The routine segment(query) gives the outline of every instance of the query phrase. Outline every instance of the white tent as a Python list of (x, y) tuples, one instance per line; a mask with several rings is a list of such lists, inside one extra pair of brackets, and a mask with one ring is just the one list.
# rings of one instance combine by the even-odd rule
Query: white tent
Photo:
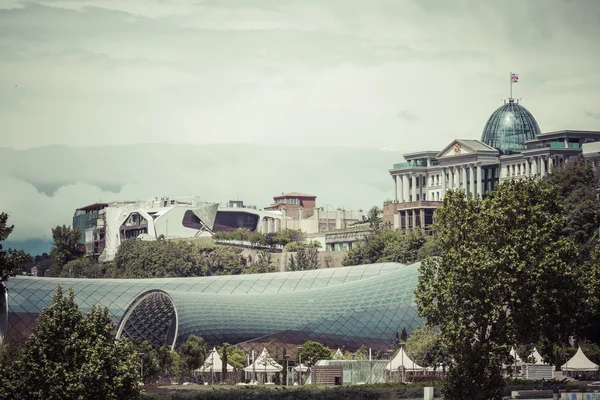
[(337, 360), (344, 360), (344, 356), (341, 350), (338, 348), (336, 352), (334, 354), (332, 358), (332, 359)]
[(598, 371), (598, 366), (587, 358), (579, 346), (577, 353), (569, 360), (561, 366), (561, 369), (568, 371)]
[[(194, 372), (209, 373), (213, 372), (218, 373), (223, 372), (223, 364), (222, 360), (217, 351), (216, 348), (213, 348), (207, 357), (203, 365), (198, 369)], [(227, 363), (226, 367), (226, 371), (230, 372), (233, 371), (233, 367)]]
[(548, 364), (544, 362), (542, 357), (535, 347), (534, 347), (533, 351), (531, 355), (533, 357), (535, 366), (536, 365), (546, 365)]
[(510, 355), (514, 358), (515, 362), (521, 364), (522, 362), (522, 361), (518, 354), (514, 348), (515, 347), (511, 348)]
[(398, 371), (403, 366), (405, 371), (422, 371), (426, 369), (422, 367), (413, 362), (404, 351), (404, 347), (402, 347), (398, 353), (386, 366), (386, 370), (391, 371)]
[(260, 355), (255, 359), (254, 363), (253, 363), (243, 369), (247, 372), (266, 373), (264, 372), (271, 373), (278, 372), (282, 371), (283, 367), (274, 360), (267, 352), (266, 348), (264, 348)]
[(300, 366), (296, 366), (293, 368), (295, 372), (297, 372), (301, 370), (302, 373), (307, 372), (309, 369), (306, 365), (302, 364)]

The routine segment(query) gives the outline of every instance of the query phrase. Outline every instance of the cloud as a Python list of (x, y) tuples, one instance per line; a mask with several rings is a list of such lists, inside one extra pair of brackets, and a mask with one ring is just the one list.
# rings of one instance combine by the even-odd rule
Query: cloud
[(242, 199), (247, 204), (262, 207), (272, 203), (272, 196), (282, 192), (297, 191), (316, 194), (318, 203), (339, 205), (349, 209), (367, 209), (391, 196), (392, 188), (387, 170), (402, 157), (399, 152), (346, 147), (298, 146), (294, 147), (245, 145), (164, 145), (148, 145), (77, 148), (58, 146), (31, 149), (22, 151), (0, 148), (0, 187), (7, 188), (0, 197), (0, 210), (8, 213), (15, 230), (9, 239), (16, 241), (38, 238), (47, 239), (53, 226), (71, 223), (75, 209), (95, 202), (122, 200), (148, 199), (163, 195), (198, 196), (202, 201), (223, 202), (234, 199)]
[(586, 111), (585, 114), (586, 116), (591, 118), (600, 120), (600, 112), (596, 112)]
[(420, 118), (416, 114), (409, 110), (405, 109), (398, 112), (398, 117), (403, 120), (410, 123), (415, 123), (420, 121)]

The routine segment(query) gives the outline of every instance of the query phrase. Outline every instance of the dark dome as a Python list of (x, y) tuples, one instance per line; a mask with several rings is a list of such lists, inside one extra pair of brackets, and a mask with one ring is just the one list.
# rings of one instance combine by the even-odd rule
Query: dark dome
[(500, 107), (491, 115), (484, 128), (482, 135), (481, 141), (505, 154), (522, 151), (525, 147), (525, 141), (535, 139), (540, 132), (540, 128), (532, 115), (527, 109), (510, 99), (509, 102)]

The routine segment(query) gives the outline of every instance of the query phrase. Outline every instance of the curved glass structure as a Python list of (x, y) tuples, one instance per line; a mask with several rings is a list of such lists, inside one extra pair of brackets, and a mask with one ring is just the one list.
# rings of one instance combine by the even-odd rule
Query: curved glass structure
[(107, 306), (112, 319), (118, 327), (118, 336), (142, 338), (157, 346), (165, 344), (176, 346), (184, 342), (191, 333), (200, 336), (212, 346), (225, 342), (254, 348), (266, 343), (292, 348), (308, 340), (315, 340), (332, 348), (343, 347), (353, 351), (364, 345), (375, 350), (387, 350), (397, 333), (404, 328), (409, 332), (421, 324), (414, 301), (414, 293), (418, 280), (418, 264), (408, 265), (393, 263), (369, 265), (282, 273), (186, 278), (140, 279), (83, 279), (16, 277), (9, 280), (7, 337), (22, 341), (31, 333), (37, 317), (43, 308), (50, 304), (56, 287), (73, 288), (79, 306), (85, 311), (97, 304)]
[(509, 102), (500, 107), (491, 115), (486, 124), (483, 131), (481, 141), (499, 150), (504, 154), (510, 154), (524, 150), (526, 141), (535, 139), (541, 131), (535, 119), (528, 110), (514, 101), (514, 99), (509, 99)]

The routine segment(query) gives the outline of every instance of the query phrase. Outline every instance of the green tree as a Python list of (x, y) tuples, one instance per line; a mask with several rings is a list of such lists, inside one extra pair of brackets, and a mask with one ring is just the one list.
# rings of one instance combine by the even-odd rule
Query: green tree
[(63, 225), (52, 228), (52, 233), (53, 243), (50, 255), (51, 255), (55, 262), (55, 270), (51, 273), (55, 276), (59, 275), (64, 265), (71, 261), (82, 257), (84, 253), (83, 246), (78, 243), (81, 238), (81, 233), (78, 228), (72, 228), (69, 226)]
[(568, 159), (564, 164), (555, 167), (547, 177), (549, 183), (558, 187), (558, 194), (563, 206), (567, 219), (564, 230), (566, 235), (573, 239), (579, 249), (579, 260), (587, 261), (594, 246), (597, 242), (595, 235), (598, 229), (600, 212), (600, 204), (597, 199), (596, 180), (593, 168), (586, 162), (582, 155)]
[(420, 229), (416, 229), (404, 234), (396, 233), (391, 241), (386, 244), (377, 262), (385, 262), (412, 263), (419, 260), (419, 251), (427, 243), (427, 235)]
[(382, 222), (382, 218), (380, 217), (381, 211), (380, 207), (374, 206), (368, 211), (366, 220), (367, 220), (371, 229), (376, 230), (380, 229)]
[(85, 257), (70, 261), (64, 265), (60, 274), (61, 277), (74, 278), (101, 278), (105, 277), (104, 263), (99, 263), (90, 257)]
[(227, 362), (233, 367), (234, 371), (238, 371), (242, 370), (245, 366), (246, 360), (246, 355), (243, 350), (238, 347), (230, 345), (229, 343), (223, 343), (223, 345), (219, 347), (218, 352), (222, 359), (224, 358), (225, 348), (227, 353)]
[(266, 250), (262, 250), (258, 252), (256, 261), (248, 267), (244, 268), (244, 274), (264, 273), (275, 272), (276, 268), (273, 263), (272, 258), (272, 254)]
[(178, 353), (171, 348), (171, 346), (165, 345), (156, 350), (156, 355), (158, 363), (160, 369), (160, 373), (161, 377), (177, 381), (182, 374), (181, 368), (182, 364), (181, 357)]
[(428, 326), (421, 326), (413, 331), (411, 336), (406, 341), (406, 351), (409, 357), (419, 365), (426, 367), (433, 367), (435, 371), (439, 365), (448, 363), (448, 359), (447, 352), (441, 339), (441, 335), (433, 328)]
[(27, 261), (29, 257), (24, 251), (17, 251), (10, 249), (4, 250), (2, 243), (12, 233), (14, 226), (7, 226), (8, 214), (4, 213), (0, 213), (0, 310), (4, 307), (6, 288), (4, 282), (9, 279), (9, 277), (14, 276), (19, 273)]
[(60, 286), (53, 298), (52, 304), (42, 311), (32, 334), (23, 346), (20, 356), (11, 366), (0, 390), (0, 397), (31, 399), (81, 399), (85, 398), (120, 399), (134, 399), (139, 397), (138, 381), (139, 375), (136, 349), (129, 343), (122, 340), (115, 340), (115, 330), (106, 308), (94, 307), (86, 314), (82, 313), (75, 302), (73, 290), (64, 296)]
[(310, 368), (312, 366), (318, 361), (324, 359), (331, 359), (332, 353), (330, 349), (322, 344), (314, 341), (308, 341), (303, 344), (301, 349), (297, 352), (296, 357), (297, 362), (299, 361), (299, 357), (301, 354), (302, 362), (303, 364)]
[(192, 334), (187, 339), (181, 346), (179, 350), (179, 353), (181, 357), (181, 363), (183, 375), (189, 377), (193, 375), (193, 371), (201, 367), (206, 359), (208, 352), (207, 346), (203, 339), (197, 336)]
[(577, 249), (573, 241), (563, 235), (565, 217), (555, 187), (543, 182), (528, 179), (520, 181), (513, 180), (502, 183), (483, 200), (468, 199), (463, 192), (448, 192), (441, 207), (436, 212), (435, 226), (443, 257), (427, 259), (421, 266), (418, 286), (415, 294), (421, 316), (426, 318), (429, 326), (439, 326), (453, 366), (447, 374), (443, 389), (445, 399), (501, 399), (503, 384), (500, 374), (503, 362), (509, 363), (509, 350), (515, 343), (535, 343), (541, 340), (560, 342), (573, 333), (581, 318), (586, 300), (591, 299), (583, 272), (574, 261)]

